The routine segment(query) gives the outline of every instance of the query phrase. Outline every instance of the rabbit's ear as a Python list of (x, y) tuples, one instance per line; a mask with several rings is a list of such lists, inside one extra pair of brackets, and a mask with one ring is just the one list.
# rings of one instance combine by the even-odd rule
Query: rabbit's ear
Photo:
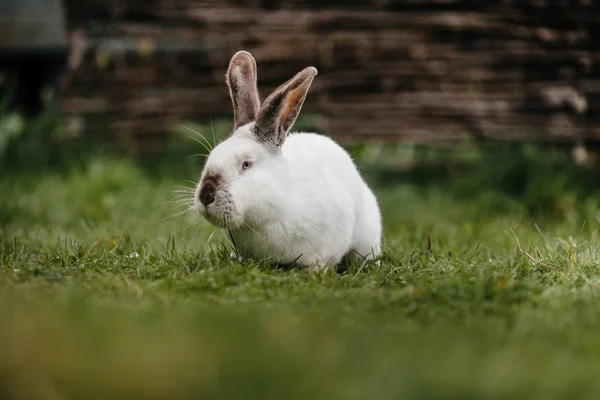
[(258, 115), (255, 127), (255, 131), (258, 141), (270, 148), (275, 149), (282, 145), (288, 132), (294, 123), (299, 113), (304, 102), (309, 88), (314, 78), (317, 74), (317, 69), (313, 67), (307, 67), (272, 93), (263, 103)]
[(229, 65), (226, 76), (226, 82), (229, 88), (234, 110), (234, 131), (241, 126), (251, 122), (255, 121), (260, 108), (260, 102), (257, 87), (257, 70), (255, 58), (249, 52), (243, 51), (238, 51), (232, 58)]

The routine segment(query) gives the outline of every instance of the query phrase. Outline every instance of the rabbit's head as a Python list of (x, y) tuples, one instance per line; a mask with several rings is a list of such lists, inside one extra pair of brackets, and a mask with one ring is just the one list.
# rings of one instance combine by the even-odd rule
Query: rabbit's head
[(232, 57), (226, 76), (234, 111), (234, 126), (232, 135), (218, 145), (210, 152), (195, 193), (195, 203), (198, 210), (209, 222), (218, 227), (228, 227), (259, 226), (285, 212), (285, 194), (289, 186), (294, 183), (288, 180), (290, 166), (283, 156), (281, 148), (302, 107), (308, 90), (317, 71), (314, 67), (307, 67), (268, 96), (261, 105), (257, 88), (257, 73), (256, 62), (250, 53), (240, 50)]

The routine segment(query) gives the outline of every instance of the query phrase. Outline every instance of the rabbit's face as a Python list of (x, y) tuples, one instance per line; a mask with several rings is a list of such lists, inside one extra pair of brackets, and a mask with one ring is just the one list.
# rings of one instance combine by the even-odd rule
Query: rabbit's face
[(280, 152), (273, 152), (252, 138), (251, 129), (254, 124), (249, 124), (238, 129), (234, 135), (214, 148), (210, 154), (195, 192), (195, 205), (199, 212), (212, 224), (218, 227), (242, 228), (262, 225), (275, 214), (278, 209), (278, 198), (282, 195), (286, 169)]

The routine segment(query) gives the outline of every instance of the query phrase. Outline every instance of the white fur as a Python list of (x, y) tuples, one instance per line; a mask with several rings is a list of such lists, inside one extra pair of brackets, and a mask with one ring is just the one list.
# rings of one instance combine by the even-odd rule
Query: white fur
[[(290, 134), (279, 150), (272, 151), (254, 139), (251, 131), (254, 122), (237, 129), (232, 136), (214, 148), (208, 158), (202, 178), (208, 173), (218, 173), (222, 178), (214, 202), (205, 207), (198, 200), (200, 183), (196, 191), (195, 203), (198, 210), (209, 222), (224, 229), (228, 237), (230, 232), (237, 250), (242, 256), (271, 260), (285, 264), (295, 262), (304, 267), (319, 268), (339, 263), (345, 255), (351, 257), (356, 253), (367, 260), (380, 254), (381, 230), (381, 217), (376, 198), (362, 178), (348, 153), (331, 139), (317, 134), (309, 133)], [(244, 171), (241, 166), (244, 161), (252, 161), (252, 166)]]

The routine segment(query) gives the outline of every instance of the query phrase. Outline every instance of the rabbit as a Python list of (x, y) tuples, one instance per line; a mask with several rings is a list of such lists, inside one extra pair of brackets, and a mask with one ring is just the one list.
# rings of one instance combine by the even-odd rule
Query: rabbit
[(288, 133), (296, 120), (317, 71), (315, 67), (307, 67), (277, 89), (261, 103), (257, 87), (257, 70), (255, 58), (248, 52), (241, 50), (231, 58), (226, 77), (234, 112), (233, 133), (210, 151), (194, 194), (194, 203), (199, 213), (212, 225), (223, 229), (236, 251), (244, 257), (269, 260), (282, 264), (296, 264), (303, 268), (320, 270), (356, 259), (362, 261), (375, 258), (380, 254), (382, 223), (377, 199), (361, 176), (349, 154), (330, 138), (314, 133)]

